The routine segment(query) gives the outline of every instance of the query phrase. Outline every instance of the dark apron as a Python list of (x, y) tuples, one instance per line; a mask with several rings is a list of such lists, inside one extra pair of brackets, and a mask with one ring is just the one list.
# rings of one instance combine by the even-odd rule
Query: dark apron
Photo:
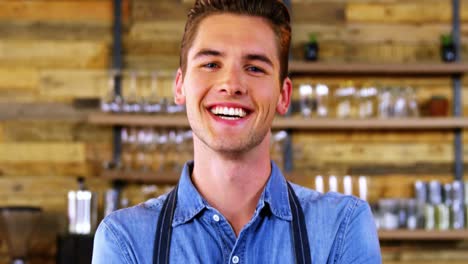
[[(164, 203), (158, 220), (154, 245), (153, 262), (155, 264), (169, 264), (169, 259), (170, 245), (172, 233), (172, 222), (176, 206), (178, 185), (168, 194), (168, 195)], [(288, 190), (289, 202), (291, 209), (293, 218), (291, 223), (292, 227), (292, 233), (296, 263), (299, 264), (311, 264), (311, 257), (307, 231), (303, 212), (298, 199), (289, 183), (288, 184)]]

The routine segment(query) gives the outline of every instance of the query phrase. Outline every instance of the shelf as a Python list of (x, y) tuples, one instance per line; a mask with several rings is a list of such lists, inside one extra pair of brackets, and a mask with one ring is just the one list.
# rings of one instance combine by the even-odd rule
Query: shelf
[[(456, 118), (452, 117), (442, 118), (418, 118), (396, 119), (335, 119), (325, 118), (307, 119), (294, 117), (288, 118), (278, 118), (273, 121), (273, 129), (317, 130), (450, 130), (460, 128), (468, 128), (468, 118)], [(182, 115), (176, 115), (172, 116), (164, 115), (142, 115), (120, 114), (93, 113), (88, 116), (88, 122), (92, 124), (105, 125), (140, 126), (168, 127), (181, 128), (190, 128), (186, 116)]]
[(111, 125), (134, 126), (145, 126), (164, 127), (189, 128), (189, 124), (187, 119), (185, 115), (155, 115), (133, 114), (111, 114), (98, 112), (88, 115), (88, 122), (92, 124), (105, 125)]
[(447, 241), (452, 240), (468, 240), (468, 230), (460, 230), (438, 231), (414, 230), (397, 230), (391, 231), (383, 230), (379, 230), (378, 234), (380, 240), (391, 241), (391, 240), (395, 241), (408, 240), (430, 240), (434, 241), (439, 240), (443, 240)]
[(289, 71), (291, 75), (321, 75), (319, 74), (332, 75), (340, 74), (349, 75), (428, 75), (451, 75), (468, 73), (468, 63), (442, 63), (394, 64), (388, 63), (384, 64), (360, 63), (346, 63), (348, 62), (336, 63), (308, 62), (298, 61), (291, 61), (289, 64)]
[(112, 170), (106, 170), (101, 173), (101, 178), (109, 180), (122, 180), (128, 182), (137, 182), (157, 184), (169, 184), (174, 185), (178, 182), (180, 175), (181, 171), (175, 172), (155, 173), (157, 172), (143, 172), (135, 171), (127, 172)]
[(273, 127), (279, 129), (313, 130), (449, 130), (468, 127), (468, 118), (458, 118), (448, 117), (446, 118), (412, 118), (390, 119), (328, 119), (330, 118), (323, 119), (283, 118), (275, 120)]

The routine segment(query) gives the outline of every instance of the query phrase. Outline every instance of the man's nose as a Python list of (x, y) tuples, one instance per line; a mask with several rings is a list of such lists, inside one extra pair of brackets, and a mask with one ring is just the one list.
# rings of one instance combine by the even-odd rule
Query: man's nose
[(224, 93), (231, 96), (236, 95), (238, 95), (237, 96), (246, 94), (247, 92), (246, 86), (244, 82), (244, 77), (242, 76), (242, 72), (241, 70), (233, 69), (225, 69), (225, 70), (221, 78), (221, 80), (218, 89), (219, 92)]

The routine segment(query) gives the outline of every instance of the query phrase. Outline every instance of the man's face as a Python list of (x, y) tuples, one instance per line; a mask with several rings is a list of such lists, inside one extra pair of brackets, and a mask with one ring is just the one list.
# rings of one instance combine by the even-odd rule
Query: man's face
[(188, 118), (196, 138), (215, 151), (227, 153), (244, 153), (259, 145), (263, 141), (270, 130), (272, 121), (276, 112), (282, 114), (286, 113), (290, 101), (291, 83), (288, 78), (280, 84), (279, 77), (280, 64), (275, 36), (273, 31), (263, 18), (226, 14), (207, 16), (200, 24), (198, 32), (188, 53), (187, 60), (187, 67), (184, 77), (179, 69), (176, 80), (176, 102), (180, 104), (186, 104)]

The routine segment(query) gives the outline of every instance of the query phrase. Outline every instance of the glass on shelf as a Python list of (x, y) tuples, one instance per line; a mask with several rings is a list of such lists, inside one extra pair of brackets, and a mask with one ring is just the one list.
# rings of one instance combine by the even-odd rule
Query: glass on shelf
[(300, 108), (302, 116), (307, 118), (312, 116), (313, 112), (315, 112), (317, 107), (317, 102), (312, 85), (308, 84), (301, 84), (299, 88), (300, 100)]
[(394, 116), (394, 105), (393, 101), (392, 88), (388, 87), (384, 87), (384, 88), (379, 89), (379, 93), (378, 98), (379, 96), (378, 103), (378, 116), (381, 118), (390, 118)]
[(145, 113), (152, 114), (156, 114), (165, 111), (163, 99), (159, 97), (158, 91), (159, 83), (158, 85), (159, 79), (159, 73), (154, 71), (151, 75), (150, 93), (148, 97), (146, 98), (145, 103), (143, 106), (143, 110)]
[(134, 127), (125, 127), (121, 129), (122, 151), (121, 158), (122, 162), (121, 166), (123, 170), (127, 171), (131, 171), (135, 169), (135, 154), (137, 147), (137, 142), (138, 130)]
[(141, 112), (141, 107), (140, 103), (138, 99), (138, 74), (136, 71), (132, 71), (131, 73), (130, 71), (130, 76), (128, 93), (125, 97), (122, 110), (125, 113), (136, 113)]
[(327, 117), (329, 114), (329, 109), (328, 111), (329, 103), (329, 89), (327, 85), (323, 84), (317, 84), (316, 89), (316, 115), (319, 117)]
[(119, 70), (113, 70), (115, 69), (108, 71), (108, 86), (104, 94), (101, 98), (100, 105), (101, 111), (108, 113), (110, 112), (117, 113), (121, 111), (123, 102), (123, 97), (115, 92), (115, 84), (116, 79), (120, 74)]
[(377, 88), (371, 85), (365, 85), (365, 86), (361, 88), (358, 92), (358, 114), (359, 118), (363, 118), (362, 119), (375, 117), (377, 114), (376, 108), (377, 104)]
[(356, 117), (356, 109), (355, 96), (356, 90), (352, 82), (346, 82), (346, 84), (342, 86), (335, 91), (336, 111), (336, 118), (352, 118)]

